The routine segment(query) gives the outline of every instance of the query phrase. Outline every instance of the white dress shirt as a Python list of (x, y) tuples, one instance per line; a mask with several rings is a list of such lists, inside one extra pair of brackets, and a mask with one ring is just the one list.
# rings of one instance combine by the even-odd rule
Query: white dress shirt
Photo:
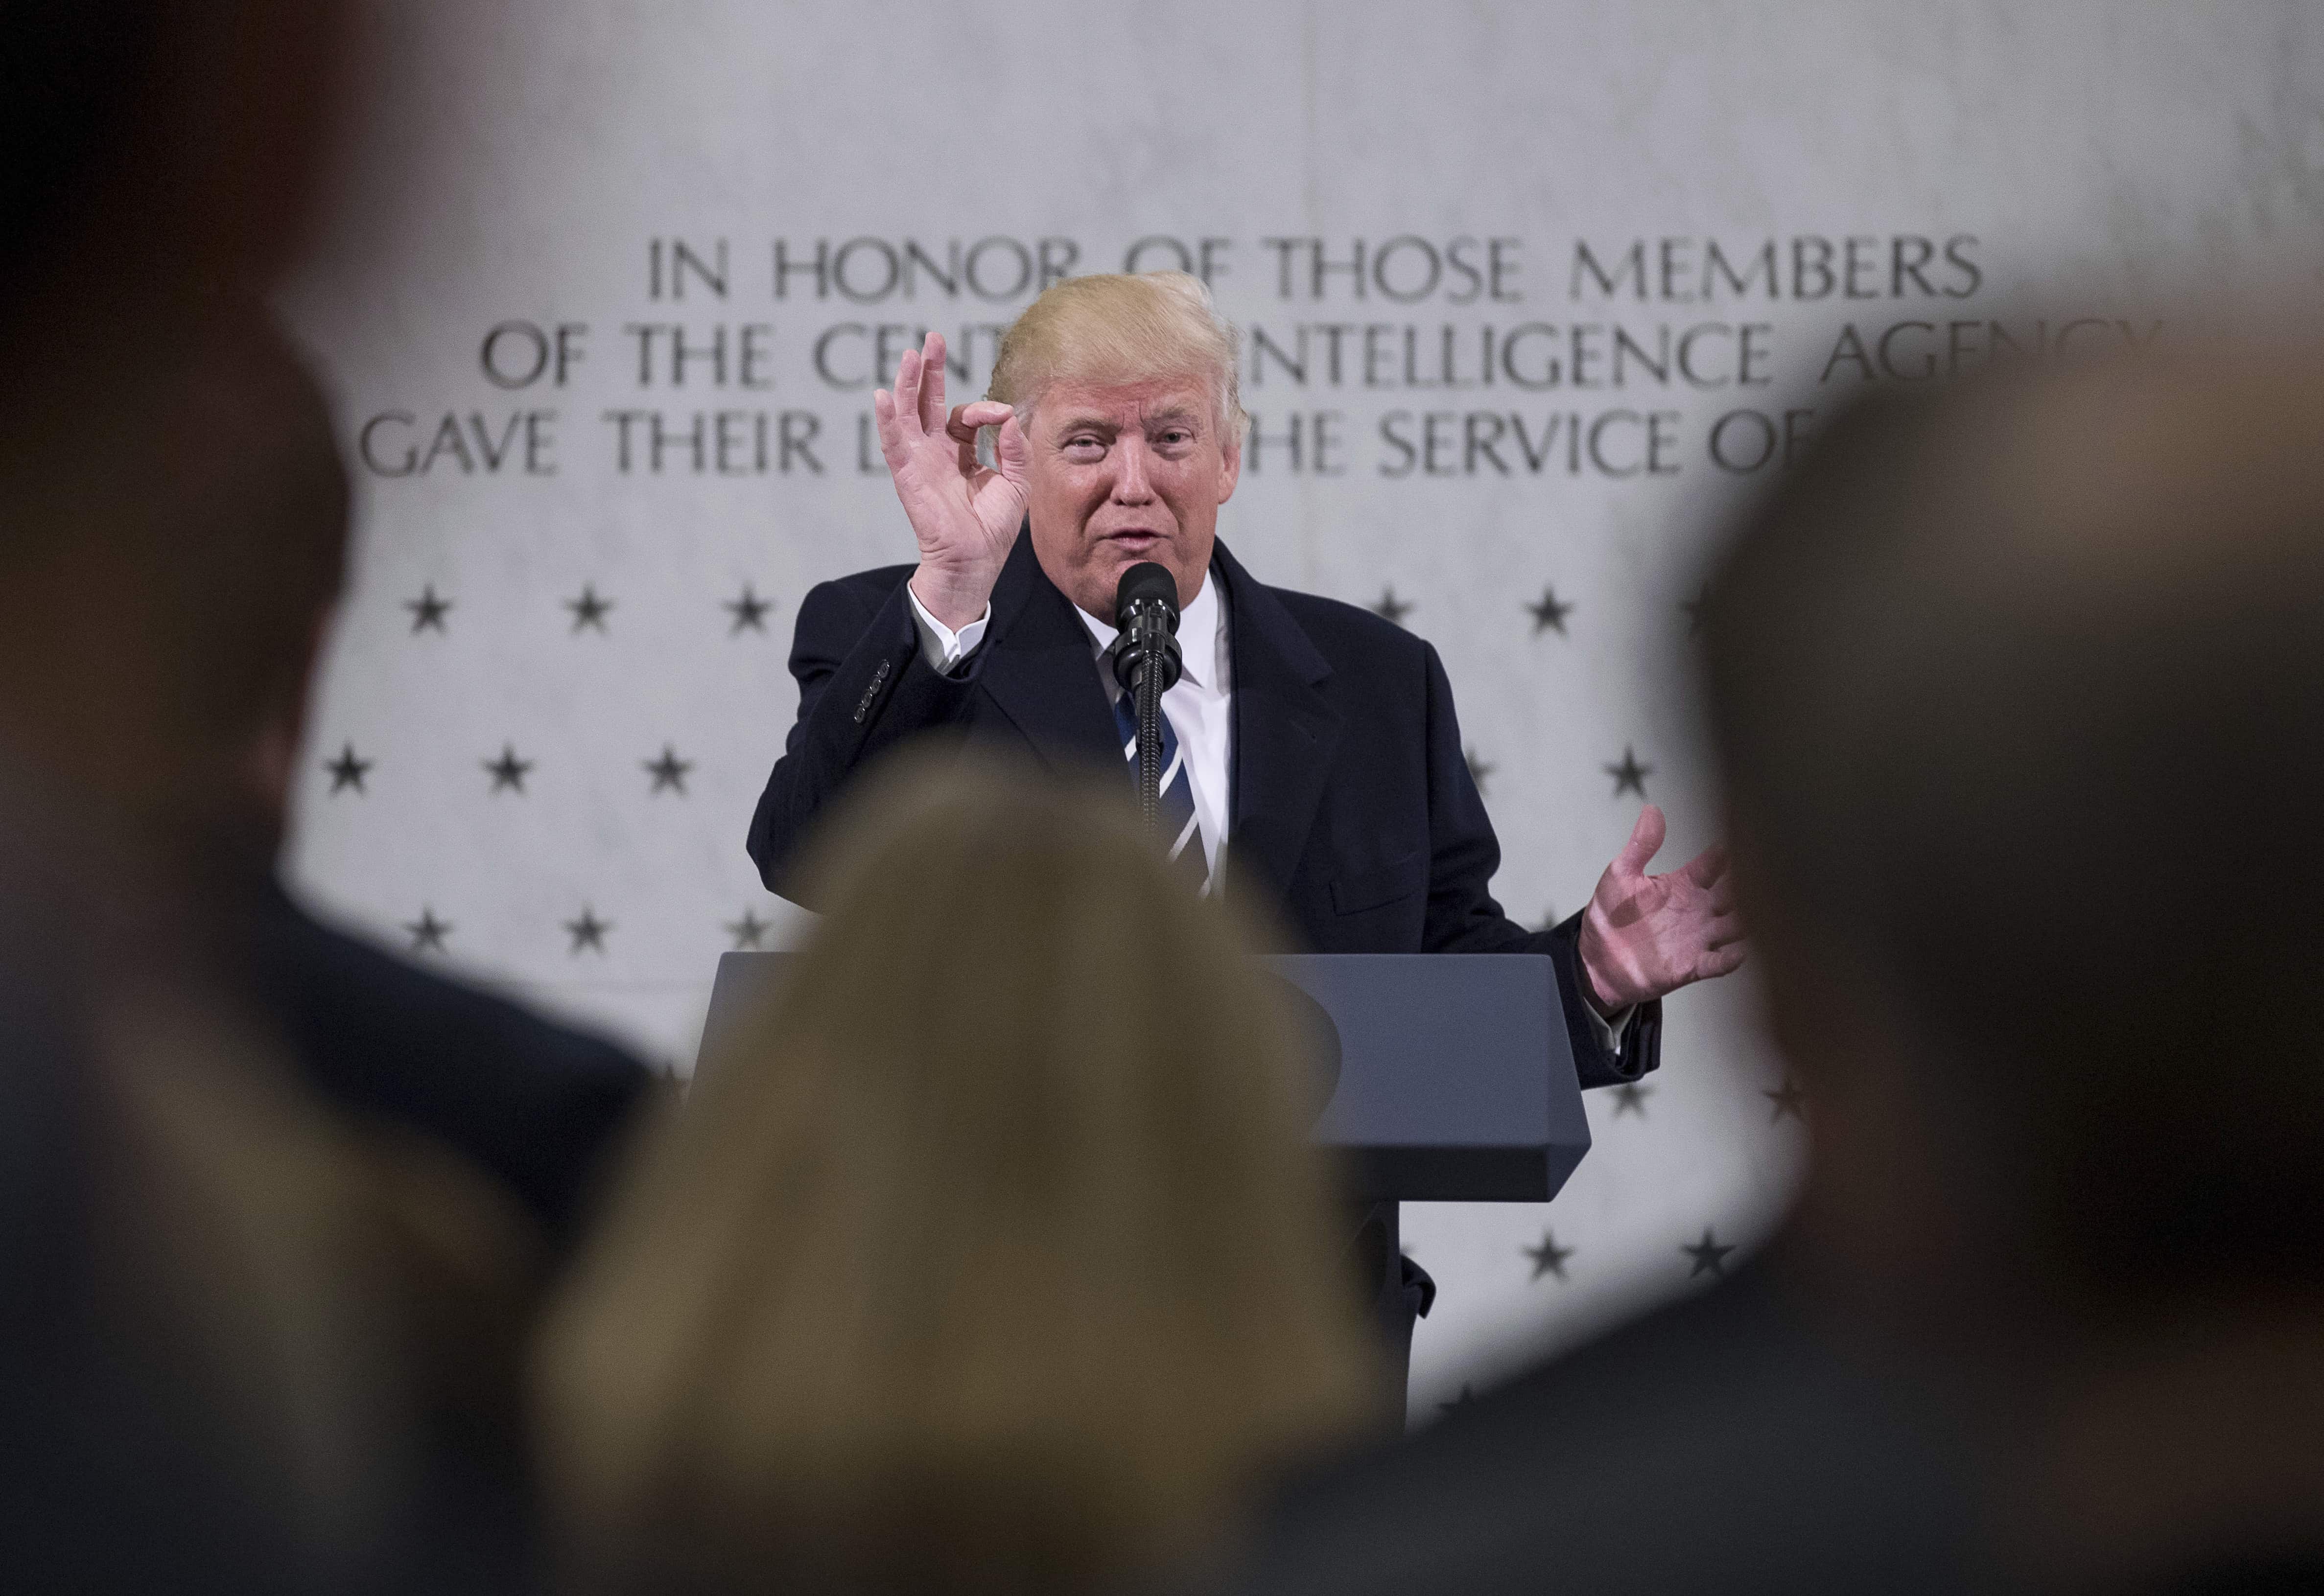
[[(1162, 707), (1176, 737), (1188, 773), (1196, 815), (1213, 880), (1217, 881), (1229, 832), (1231, 711), (1231, 674), (1229, 628), (1214, 586), (1205, 575), (1203, 586), (1181, 614), (1177, 636), (1182, 654), (1183, 675), (1163, 696)], [(929, 613), (907, 583), (908, 597), (920, 637), (923, 657), (938, 673), (950, 672), (981, 645), (992, 615), (989, 601), (983, 613), (954, 633)], [(1111, 702), (1121, 690), (1102, 661), (1119, 634), (1116, 628), (1076, 608), (1076, 612), (1091, 635), (1098, 674)], [(1608, 1050), (1617, 1052), (1635, 1010), (1627, 1009), (1607, 1021), (1585, 1002), (1584, 1006)]]
[[(1210, 876), (1218, 880), (1230, 826), (1231, 660), (1227, 632), (1216, 588), (1206, 576), (1200, 592), (1182, 611), (1177, 634), (1182, 657), (1181, 678), (1163, 694), (1162, 704), (1185, 759)], [(927, 662), (939, 672), (950, 671), (981, 644), (991, 613), (989, 602), (983, 614), (954, 633), (932, 616), (907, 587)], [(1111, 702), (1122, 691), (1102, 661), (1119, 634), (1116, 628), (1075, 608), (1091, 636), (1100, 679)]]

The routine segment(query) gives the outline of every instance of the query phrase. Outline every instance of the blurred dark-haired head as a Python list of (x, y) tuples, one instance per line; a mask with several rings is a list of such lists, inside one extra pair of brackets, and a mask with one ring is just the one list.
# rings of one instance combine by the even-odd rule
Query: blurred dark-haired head
[(1954, 1215), (1886, 1213), (1890, 1256), (2014, 1243), (1977, 1267), (2016, 1270), (2073, 1313), (2114, 1311), (2178, 1296), (2324, 1288), (2324, 1052), (2305, 995), (2324, 959), (2324, 371), (2314, 350), (2264, 354), (2232, 349), (2063, 371), (2000, 371), (1953, 389), (1876, 398), (1833, 419), (1802, 465), (1748, 516), (1716, 568), (1703, 630), (1714, 732), (1733, 811), (1739, 888), (1763, 948), (1775, 1021), (1816, 1092), (1818, 1179), (1868, 1215), (1935, 1170)]
[(288, 758), (320, 614), (339, 584), (346, 489), (319, 390), (258, 306), (299, 252), (320, 195), (349, 75), (347, 9), (337, 0), (0, 0), (0, 746), (62, 803), (114, 830), (217, 832), (221, 814), (257, 839), (278, 825)]
[(230, 821), (261, 833), (278, 824), (289, 761), (324, 619), (341, 585), (346, 556), (348, 487), (322, 395), (305, 362), (254, 304), (219, 301), (149, 347), (136, 367), (57, 373), (55, 392), (73, 400), (10, 408), (0, 445), (0, 740), (73, 801), (136, 827), (192, 835)]
[(246, 289), (268, 282), (299, 243), (317, 194), (344, 77), (345, 8), (330, 0), (0, 0), (0, 343), (70, 338), (82, 316), (104, 307), (134, 325), (136, 308), (192, 293)]

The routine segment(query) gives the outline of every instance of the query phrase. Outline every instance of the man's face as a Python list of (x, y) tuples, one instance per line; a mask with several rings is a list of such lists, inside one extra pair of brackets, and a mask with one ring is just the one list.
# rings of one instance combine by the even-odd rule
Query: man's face
[(1213, 552), (1218, 508), (1229, 499), (1239, 477), (1240, 439), (1221, 436), (1216, 399), (1205, 376), (1184, 374), (1117, 384), (1054, 383), (1038, 396), (1033, 416), (1028, 513), (1035, 554), (1048, 578), (1083, 610), (1111, 623), (1120, 574), (1132, 565), (1153, 560), (1173, 572), (1181, 604), (1190, 603), (1202, 584)]

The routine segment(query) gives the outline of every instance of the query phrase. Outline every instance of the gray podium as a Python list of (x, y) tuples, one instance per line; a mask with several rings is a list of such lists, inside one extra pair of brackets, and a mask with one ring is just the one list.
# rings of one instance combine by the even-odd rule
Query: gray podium
[[(1290, 955), (1259, 961), (1289, 986), (1315, 1040), (1326, 1096), (1314, 1130), (1319, 1142), (1345, 1150), (1363, 1196), (1409, 1200), (1546, 1201), (1557, 1192), (1590, 1147), (1590, 1139), (1550, 958), (1514, 955)], [(733, 952), (721, 956), (698, 1057), (707, 1059), (755, 1006), (771, 995), (792, 953)]]

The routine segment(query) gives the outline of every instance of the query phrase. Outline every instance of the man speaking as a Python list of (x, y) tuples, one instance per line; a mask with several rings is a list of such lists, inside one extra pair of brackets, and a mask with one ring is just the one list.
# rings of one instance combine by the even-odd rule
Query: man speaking
[[(1071, 278), (1043, 292), (1001, 340), (987, 399), (946, 411), (942, 337), (902, 356), (892, 390), (873, 399), (882, 448), (918, 546), (918, 561), (817, 585), (800, 604), (790, 666), (801, 687), (798, 717), (752, 817), (748, 847), (769, 888), (780, 892), (798, 847), (817, 813), (862, 766), (917, 734), (940, 729), (1032, 753), (1061, 770), (1110, 766), (1135, 782), (1135, 718), (1109, 664), (1118, 586), (1130, 566), (1157, 562), (1176, 579), (1183, 674), (1162, 696), (1165, 833), (1197, 890), (1211, 890), (1231, 849), (1237, 892), (1265, 893), (1314, 950), (1329, 953), (1546, 953), (1553, 958), (1582, 1086), (1634, 1080), (1658, 1062), (1661, 995), (1736, 968), (1743, 958), (1719, 848), (1664, 877), (1644, 874), (1665, 833), (1662, 813), (1649, 805), (1582, 914), (1535, 933), (1506, 918), (1488, 891), (1499, 848), (1464, 758), (1446, 674), (1432, 646), (1361, 608), (1261, 584), (1215, 538), (1218, 513), (1238, 483), (1245, 417), (1239, 403), (1237, 337), (1194, 277), (1167, 272)], [(1393, 1347), (1408, 1346), (1411, 1319), (1434, 1288), (1400, 1278), (1392, 1205), (1366, 1226)], [(976, 439), (993, 427), (995, 468), (980, 464)]]

